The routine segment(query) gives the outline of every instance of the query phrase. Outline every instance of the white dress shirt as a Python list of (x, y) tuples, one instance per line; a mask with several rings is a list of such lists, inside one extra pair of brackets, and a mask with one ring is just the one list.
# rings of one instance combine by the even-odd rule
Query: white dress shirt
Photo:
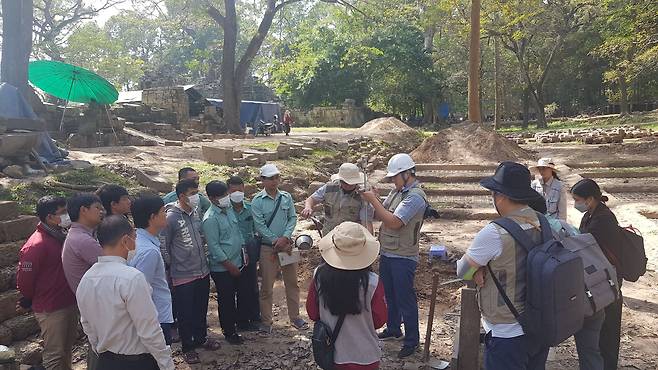
[(151, 297), (151, 289), (142, 273), (137, 269), (127, 266), (125, 259), (115, 256), (100, 256), (97, 262), (83, 276), (77, 289), (76, 295), (83, 328), (93, 349), (99, 354), (108, 351), (116, 354), (131, 355), (150, 353), (156, 360), (161, 370), (174, 370), (175, 368), (171, 355), (171, 350), (166, 344), (157, 316), (157, 312)]

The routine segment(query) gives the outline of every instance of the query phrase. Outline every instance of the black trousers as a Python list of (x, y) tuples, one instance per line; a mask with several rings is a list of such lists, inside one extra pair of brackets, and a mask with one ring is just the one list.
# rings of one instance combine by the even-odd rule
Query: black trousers
[(618, 363), (620, 342), (622, 309), (623, 301), (623, 296), (615, 302), (605, 308), (605, 319), (601, 328), (599, 343), (599, 348), (604, 361), (604, 370), (616, 370)]
[(238, 292), (241, 288), (241, 277), (236, 278), (231, 276), (229, 272), (210, 272), (217, 289), (218, 305), (218, 309), (220, 325), (225, 336), (230, 336), (236, 333), (236, 326), (238, 318), (238, 310), (236, 300)]
[(168, 345), (172, 345), (172, 338), (171, 333), (173, 325), (173, 323), (161, 323), (160, 325), (163, 332), (163, 335), (165, 339), (165, 343)]
[(181, 340), (183, 352), (189, 352), (205, 342), (207, 338), (207, 315), (210, 284), (209, 275), (204, 278), (198, 279), (189, 283), (174, 287), (173, 292), (175, 298), (177, 309), (178, 329)]
[(244, 268), (239, 279), (239, 286), (237, 294), (238, 324), (244, 325), (250, 322), (258, 322), (261, 320), (260, 315), (259, 295), (257, 269), (257, 263), (252, 262)]
[(104, 352), (99, 355), (97, 370), (159, 370), (159, 366), (151, 354), (132, 355), (121, 355), (110, 352)]

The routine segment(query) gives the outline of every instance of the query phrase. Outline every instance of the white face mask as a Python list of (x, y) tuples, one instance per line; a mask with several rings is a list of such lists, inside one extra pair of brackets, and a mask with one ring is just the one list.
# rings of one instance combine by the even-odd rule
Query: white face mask
[(242, 192), (234, 192), (230, 194), (230, 200), (234, 203), (239, 203), (243, 202), (245, 194)]
[(231, 203), (230, 197), (228, 196), (226, 196), (218, 200), (218, 207), (222, 208), (226, 208), (230, 207)]
[(59, 216), (61, 221), (58, 224), (58, 226), (65, 229), (70, 227), (72, 222), (68, 213), (66, 213)]
[(189, 206), (194, 209), (195, 209), (199, 206), (200, 202), (200, 195), (198, 194), (193, 194), (195, 195), (188, 196), (188, 198)]

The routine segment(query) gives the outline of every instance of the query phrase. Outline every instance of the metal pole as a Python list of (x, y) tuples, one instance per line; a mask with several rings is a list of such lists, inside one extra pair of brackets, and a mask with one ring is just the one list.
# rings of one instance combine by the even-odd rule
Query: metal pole
[(113, 126), (111, 117), (109, 113), (108, 106), (106, 105), (104, 105), (108, 119), (108, 122), (112, 130), (116, 140), (117, 140), (117, 145), (119, 145), (119, 140), (116, 132), (114, 126)]
[(59, 131), (62, 132), (63, 128), (64, 118), (68, 103), (70, 98), (74, 83), (75, 83), (75, 78), (73, 78), (71, 84), (64, 107), (60, 123)]

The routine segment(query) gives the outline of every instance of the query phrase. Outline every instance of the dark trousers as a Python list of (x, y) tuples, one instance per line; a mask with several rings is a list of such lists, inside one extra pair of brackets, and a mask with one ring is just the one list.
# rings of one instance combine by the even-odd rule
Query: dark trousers
[(404, 342), (404, 346), (418, 346), (419, 340), (418, 307), (416, 295), (414, 288), (414, 280), (417, 262), (406, 258), (394, 258), (381, 256), (380, 261), (380, 276), (383, 282), (388, 310), (387, 330), (395, 335), (401, 334), (401, 323), (404, 322), (405, 333)]
[(217, 289), (218, 307), (220, 326), (225, 336), (230, 336), (236, 334), (236, 326), (238, 318), (238, 311), (236, 301), (236, 299), (240, 285), (240, 278), (232, 277), (229, 272), (211, 272), (212, 279), (215, 283)]
[(174, 287), (173, 292), (177, 304), (178, 326), (179, 333), (181, 340), (183, 352), (189, 352), (205, 342), (207, 338), (207, 314), (209, 295), (209, 275), (204, 278), (198, 279), (189, 283)]
[(485, 370), (544, 370), (549, 350), (549, 347), (541, 347), (524, 335), (513, 338), (501, 338), (493, 337), (490, 331), (485, 337)]
[(621, 322), (623, 298), (622, 297), (605, 308), (605, 319), (601, 328), (599, 343), (599, 348), (604, 361), (604, 370), (617, 370), (619, 352), (621, 328)]
[(256, 322), (260, 321), (260, 314), (259, 295), (257, 269), (257, 264), (252, 262), (244, 268), (239, 279), (239, 286), (237, 294), (238, 324), (244, 325), (250, 322)]
[(159, 370), (159, 367), (155, 359), (150, 354), (134, 355), (121, 355), (108, 352), (104, 352), (99, 355), (97, 370)]
[(167, 345), (171, 345), (172, 343), (172, 338), (171, 333), (173, 325), (173, 323), (161, 323), (161, 328), (163, 332), (164, 338)]
[(583, 328), (573, 335), (574, 337), (577, 349), (579, 362), (579, 370), (603, 370), (603, 358), (599, 348), (599, 344), (601, 328), (605, 318), (605, 314), (604, 310), (601, 310), (590, 317), (586, 317), (584, 321)]

